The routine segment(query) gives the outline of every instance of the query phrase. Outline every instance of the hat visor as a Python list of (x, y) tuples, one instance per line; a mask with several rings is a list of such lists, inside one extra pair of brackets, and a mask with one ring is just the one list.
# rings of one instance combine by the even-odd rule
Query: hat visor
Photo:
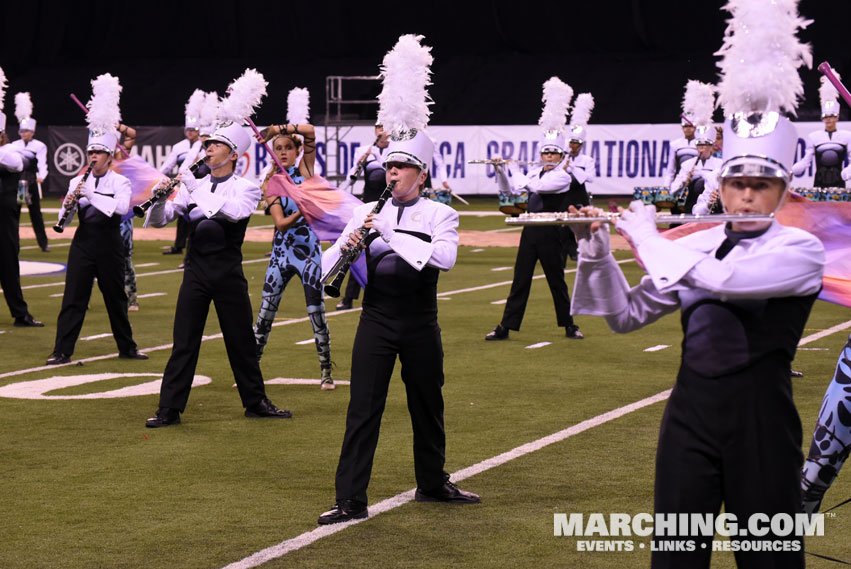
[(227, 137), (222, 135), (222, 134), (218, 132), (211, 135), (208, 139), (203, 142), (205, 149), (213, 142), (219, 142), (224, 144), (230, 147), (232, 151), (236, 151), (237, 146), (235, 142), (231, 140)]
[(565, 150), (559, 146), (551, 144), (548, 144), (541, 147), (540, 153), (551, 153), (564, 154)]
[(428, 169), (427, 165), (425, 164), (418, 158), (412, 154), (401, 151), (394, 151), (389, 153), (384, 159), (383, 164), (386, 168), (389, 163), (396, 162), (411, 164), (416, 166), (421, 169), (426, 170)]
[(767, 157), (761, 156), (741, 156), (730, 159), (722, 165), (720, 173), (720, 178), (748, 177), (765, 177), (782, 179), (788, 181), (792, 175), (781, 164)]

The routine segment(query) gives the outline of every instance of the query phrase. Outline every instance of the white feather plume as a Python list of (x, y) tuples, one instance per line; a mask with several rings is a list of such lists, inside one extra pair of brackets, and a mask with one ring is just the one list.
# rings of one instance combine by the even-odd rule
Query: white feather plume
[(238, 78), (229, 85), (226, 98), (222, 100), (219, 112), (219, 120), (223, 122), (233, 122), (240, 125), (245, 124), (245, 119), (251, 116), (254, 112), (255, 107), (259, 105), (266, 92), (267, 83), (262, 74), (253, 69), (249, 68)]
[(189, 98), (185, 108), (185, 116), (190, 118), (197, 119), (200, 117), (202, 107), (205, 100), (205, 92), (199, 89), (196, 89)]
[(378, 122), (387, 130), (396, 135), (410, 129), (423, 129), (427, 125), (431, 112), (428, 107), (432, 102), (426, 88), (431, 83), (430, 79), (432, 62), (431, 47), (421, 45), (422, 36), (410, 34), (401, 36), (391, 51), (386, 54), (380, 67), (383, 85), (379, 98)]
[(539, 122), (544, 131), (563, 131), (567, 120), (567, 116), (573, 94), (573, 88), (556, 77), (552, 77), (543, 84), (543, 95), (542, 99), (544, 106)]
[(571, 124), (574, 126), (587, 126), (595, 104), (593, 97), (590, 93), (582, 93), (577, 95), (571, 117)]
[(5, 90), (7, 86), (7, 82), (5, 74), (1, 66), (0, 68), (0, 111), (2, 111), (4, 107)]
[(32, 117), (33, 113), (33, 106), (29, 92), (22, 92), (15, 95), (15, 115), (19, 123), (23, 122), (23, 121)]
[(722, 56), (718, 64), (721, 71), (718, 85), (719, 97), (718, 102), (727, 116), (735, 112), (769, 111), (795, 113), (799, 98), (803, 95), (803, 86), (797, 69), (803, 65), (811, 68), (812, 60), (810, 45), (799, 42), (796, 33), (812, 22), (799, 17), (797, 9), (798, 0), (728, 0), (725, 9), (731, 13), (722, 47), (715, 54)]
[(119, 105), (120, 94), (122, 89), (118, 78), (107, 73), (99, 76), (91, 82), (93, 95), (87, 104), (87, 121), (90, 131), (97, 132), (103, 132), (114, 131), (121, 121), (121, 115)]
[(203, 126), (212, 125), (216, 123), (220, 104), (219, 98), (217, 92), (210, 92), (205, 94), (204, 100), (200, 112), (200, 119), (199, 124)]
[[(821, 76), (821, 83), (819, 90), (820, 102), (822, 106), (829, 101), (838, 101), (839, 93), (832, 83), (825, 76)], [(833, 71), (837, 78), (837, 79), (841, 79), (839, 72)]]
[(288, 124), (304, 124), (309, 123), (309, 93), (308, 89), (295, 87), (290, 91), (287, 98), (287, 120)]
[(704, 125), (710, 125), (712, 122), (712, 117), (715, 107), (715, 86), (695, 80), (688, 80), (682, 106), (684, 114), (694, 122), (695, 126)]

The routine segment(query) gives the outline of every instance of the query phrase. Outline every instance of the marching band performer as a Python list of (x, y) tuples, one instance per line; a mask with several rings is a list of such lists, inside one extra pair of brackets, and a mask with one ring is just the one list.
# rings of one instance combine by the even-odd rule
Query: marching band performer
[[(205, 99), (205, 93), (197, 88), (192, 94), (186, 105), (184, 134), (185, 138), (173, 146), (165, 161), (159, 169), (163, 174), (170, 175), (176, 168), (180, 173), (189, 154), (196, 155), (201, 152), (200, 129), (200, 111)], [(186, 245), (189, 229), (187, 221), (179, 217), (177, 224), (177, 231), (174, 244), (168, 249), (163, 251), (163, 255), (181, 254)]]
[(851, 166), (843, 169), (843, 165), (847, 157), (849, 144), (851, 140), (851, 132), (837, 129), (839, 114), (838, 92), (834, 87), (825, 77), (821, 77), (821, 85), (819, 90), (822, 120), (825, 126), (824, 130), (816, 131), (809, 134), (804, 155), (792, 168), (793, 175), (801, 175), (808, 169), (815, 158), (816, 168), (813, 181), (813, 187), (845, 187), (845, 181), (851, 178)]
[[(649, 274), (631, 290), (609, 250), (609, 232), (606, 226), (577, 229), (581, 252), (573, 305), (574, 313), (603, 316), (613, 331), (623, 333), (637, 329), (681, 308), (685, 336), (679, 373), (662, 418), (656, 461), (655, 512), (666, 515), (685, 513), (717, 514), (722, 506), (742, 524), (752, 514), (792, 516), (801, 511), (801, 424), (792, 396), (790, 365), (812, 305), (821, 287), (825, 255), (821, 242), (809, 233), (771, 221), (743, 221), (715, 227), (672, 241), (658, 235), (654, 208), (635, 201), (622, 215), (616, 227), (629, 238)], [(722, 50), (720, 98), (726, 113), (720, 195), (727, 213), (768, 214), (779, 210), (789, 186), (797, 139), (795, 127), (780, 112), (793, 112), (802, 87), (796, 68), (810, 59), (810, 51), (793, 34), (804, 22), (797, 14), (795, 5), (733, 0), (726, 5), (733, 14)], [(758, 539), (783, 544), (783, 551), (735, 551), (738, 567), (805, 567), (802, 538), (769, 532)], [(712, 536), (697, 539), (694, 551), (669, 551), (663, 543), (652, 553), (652, 567), (709, 567)], [(740, 33), (744, 29), (760, 29), (760, 34)], [(761, 61), (761, 67), (748, 66), (750, 61)], [(677, 539), (657, 536), (655, 540)]]
[[(587, 184), (593, 181), (596, 168), (596, 161), (585, 153), (581, 153), (586, 137), (587, 127), (594, 104), (593, 96), (589, 93), (582, 93), (577, 96), (571, 116), (571, 125), (569, 130), (567, 164), (565, 169), (573, 179), (566, 196), (565, 208), (571, 204), (578, 207), (590, 205), (590, 194), (587, 189)], [(561, 228), (561, 237), (564, 244), (566, 257), (577, 261), (577, 247), (574, 235), (568, 228)]]
[(694, 105), (695, 131), (695, 142), (698, 155), (683, 162), (679, 172), (670, 186), (671, 195), (681, 201), (685, 195), (684, 207), (672, 209), (672, 213), (684, 213), (691, 214), (699, 198), (705, 192), (708, 196), (719, 187), (717, 176), (722, 160), (712, 155), (717, 133), (711, 119), (715, 104), (713, 86), (696, 81), (689, 81), (687, 88), (687, 96), (692, 95), (696, 100)]
[(72, 179), (63, 206), (72, 209), (76, 198), (79, 222), (69, 252), (62, 305), (57, 321), (57, 330), (53, 352), (47, 361), (46, 365), (59, 365), (69, 363), (82, 327), (90, 299), (95, 277), (101, 291), (120, 358), (140, 360), (149, 359), (146, 354), (138, 352), (127, 313), (128, 302), (124, 287), (125, 250), (120, 231), (121, 217), (128, 213), (131, 196), (131, 185), (128, 179), (109, 168), (119, 139), (116, 128), (121, 118), (118, 104), (121, 88), (116, 77), (104, 74), (92, 81), (93, 96), (88, 106), (87, 121), (90, 129), (87, 147), (88, 159), (92, 164), (91, 175), (83, 182), (84, 176), (80, 175)]
[[(433, 143), (423, 131), (429, 115), (426, 87), (429, 80), (430, 48), (419, 44), (420, 36), (405, 35), (385, 57), (382, 72), (384, 87), (380, 98), (380, 122), (393, 133), (385, 158), (386, 180), (392, 187), (392, 199), (377, 213), (372, 202), (358, 208), (337, 242), (323, 254), (323, 267), (328, 271), (348, 248), (365, 245), (369, 277), (364, 296), (362, 312), (352, 351), (351, 397), (347, 413), (345, 434), (336, 475), (336, 504), (318, 518), (318, 524), (331, 524), (367, 517), (367, 490), (389, 384), (397, 355), (400, 359), (414, 435), (414, 458), (417, 487), (414, 500), (421, 502), (480, 503), (478, 495), (458, 489), (444, 472), (445, 456), (443, 350), (437, 316), (436, 287), (440, 271), (450, 270), (456, 261), (458, 240), (458, 213), (448, 206), (419, 197), (433, 154)], [(366, 237), (357, 229), (361, 224), (371, 232)]]
[(199, 181), (190, 171), (180, 175), (181, 187), (174, 200), (160, 200), (149, 210), (145, 225), (161, 227), (180, 217), (188, 216), (191, 244), (186, 259), (183, 280), (178, 297), (173, 332), (173, 349), (163, 375), (158, 408), (155, 415), (146, 421), (146, 427), (157, 428), (179, 424), (187, 403), (197, 363), (210, 302), (215, 305), (229, 360), (247, 418), (290, 418), (292, 412), (276, 408), (267, 397), (256, 352), (256, 344), (251, 325), (253, 317), (246, 280), (243, 273), (241, 248), (250, 216), (255, 210), (262, 194), (258, 186), (234, 174), (235, 163), (250, 146), (250, 138), (241, 125), (265, 93), (266, 82), (258, 72), (249, 69), (229, 87), (229, 97), (222, 104), (220, 117), (223, 122), (205, 143), (207, 163), (212, 173)]
[[(566, 160), (564, 129), (567, 109), (573, 94), (572, 88), (554, 76), (544, 84), (544, 98), (545, 104), (539, 124), (543, 127), (544, 131), (539, 148), (543, 165), (529, 171), (528, 175), (523, 175), (514, 163), (508, 163), (510, 177), (502, 165), (495, 165), (497, 181), (501, 188), (516, 194), (525, 188), (530, 194), (528, 209), (529, 213), (564, 211), (567, 207), (565, 198), (575, 179), (566, 169), (569, 165)], [(515, 264), (512, 284), (501, 321), (494, 330), (486, 335), (485, 340), (494, 341), (509, 339), (509, 330), (519, 330), (522, 321), (531, 287), (535, 267), (539, 259), (545, 273), (556, 310), (557, 325), (565, 328), (566, 338), (580, 339), (584, 337), (570, 315), (570, 299), (564, 277), (565, 255), (558, 227), (523, 227)]]
[(4, 71), (0, 67), (0, 287), (2, 287), (5, 300), (15, 321), (13, 325), (24, 327), (42, 327), (43, 323), (37, 320), (29, 313), (27, 304), (24, 299), (20, 283), (19, 247), (19, 225), (20, 209), (17, 202), (18, 185), (24, 165), (20, 153), (11, 147), (6, 131), (6, 116), (3, 112), (6, 81)]
[(20, 138), (12, 143), (12, 147), (16, 148), (26, 157), (24, 170), (21, 175), (21, 179), (27, 181), (27, 194), (25, 199), (38, 245), (43, 252), (49, 252), (48, 240), (40, 207), (40, 186), (48, 174), (47, 159), (47, 146), (42, 142), (34, 138), (37, 121), (32, 117), (33, 109), (31, 98), (28, 92), (15, 94), (15, 114), (19, 124), (19, 134)]
[(681, 117), (681, 126), (684, 137), (673, 140), (670, 144), (670, 156), (665, 173), (663, 183), (664, 186), (670, 186), (682, 167), (683, 162), (697, 155), (694, 136), (695, 132), (694, 115), (690, 98), (689, 99), (687, 90), (683, 102), (683, 111)]
[[(257, 343), (257, 356), (259, 361), (266, 346), (281, 299), (288, 282), (296, 275), (301, 280), (319, 359), (321, 377), (320, 386), (322, 390), (333, 390), (335, 386), (332, 376), (330, 337), (322, 291), (322, 254), (319, 239), (303, 217), (296, 203), (288, 197), (266, 194), (267, 209), (273, 218), (276, 228), (271, 256), (264, 281), (261, 307), (256, 320), (254, 332)], [(287, 118), (290, 124), (270, 126), (262, 133), (266, 141), (273, 140), (273, 149), (292, 181), (298, 185), (313, 176), (316, 156), (315, 128), (308, 121), (308, 107), (307, 90), (297, 88), (292, 90), (288, 99)], [(278, 172), (278, 166), (273, 163), (264, 184)], [(292, 96), (296, 89), (305, 93), (296, 93), (297, 97)], [(302, 149), (301, 160), (297, 160)]]

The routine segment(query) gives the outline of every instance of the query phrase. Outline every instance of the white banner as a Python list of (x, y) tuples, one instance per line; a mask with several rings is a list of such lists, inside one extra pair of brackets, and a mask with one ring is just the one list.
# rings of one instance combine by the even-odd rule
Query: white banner
[[(679, 124), (591, 125), (583, 151), (593, 157), (596, 163), (595, 177), (587, 187), (594, 195), (632, 195), (635, 187), (661, 186), (670, 158), (670, 141), (683, 135)], [(456, 194), (496, 194), (493, 167), (467, 164), (471, 159), (507, 158), (533, 161), (539, 159), (537, 148), (541, 132), (538, 126), (507, 125), (503, 126), (432, 126), (428, 129), (444, 159), (447, 180)], [(340, 173), (345, 174), (374, 140), (373, 127), (340, 127)], [(271, 161), (263, 147), (255, 142), (240, 162), (239, 170), (245, 177), (258, 179)], [(329, 175), (324, 127), (317, 125), (317, 173), (325, 177)], [(804, 154), (806, 134), (824, 128), (821, 122), (796, 123), (799, 136), (796, 160)], [(806, 172), (793, 180), (793, 186), (811, 187), (814, 168), (813, 163)], [(355, 185), (355, 193), (361, 193), (362, 182)], [(341, 180), (336, 183), (342, 187), (346, 183)], [(331, 167), (330, 174), (338, 173)]]

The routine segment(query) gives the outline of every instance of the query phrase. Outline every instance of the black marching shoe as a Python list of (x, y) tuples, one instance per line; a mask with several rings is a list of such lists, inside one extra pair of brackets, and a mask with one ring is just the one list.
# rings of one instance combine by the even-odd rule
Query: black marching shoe
[(146, 428), (159, 428), (173, 425), (177, 425), (181, 423), (180, 415), (180, 411), (176, 409), (164, 407), (161, 407), (156, 410), (155, 416), (146, 420)]
[(46, 365), (59, 365), (64, 364), (72, 362), (71, 361), (70, 355), (58, 352), (54, 352), (46, 361)]
[(336, 310), (347, 310), (352, 308), (352, 299), (344, 298), (335, 306)]
[(183, 250), (182, 248), (175, 248), (173, 245), (166, 250), (161, 253), (164, 255), (171, 255), (182, 254)]
[(578, 326), (574, 324), (566, 327), (566, 337), (570, 339), (584, 339), (584, 335), (580, 331)]
[(134, 350), (133, 352), (123, 353), (119, 353), (119, 358), (122, 359), (145, 360), (149, 359), (149, 355)]
[(495, 341), (508, 339), (509, 335), (509, 329), (506, 328), (499, 324), (493, 330), (485, 336), (485, 341)]
[(24, 316), (15, 318), (14, 326), (19, 327), (42, 327), (44, 326), (43, 322), (37, 320), (29, 313)]
[(474, 493), (461, 490), (454, 484), (447, 479), (442, 486), (434, 490), (426, 492), (417, 487), (415, 494), (415, 501), (420, 502), (442, 502), (462, 504), (472, 504), (481, 502), (480, 496)]
[(350, 500), (338, 500), (336, 504), (328, 511), (320, 515), (317, 523), (320, 525), (327, 525), (345, 522), (355, 519), (362, 519), (368, 517), (368, 510), (366, 504), (355, 500)]
[(245, 412), (245, 416), (249, 418), (274, 418), (283, 419), (292, 417), (292, 412), (288, 410), (278, 409), (268, 398), (264, 398), (258, 403), (246, 408)]

